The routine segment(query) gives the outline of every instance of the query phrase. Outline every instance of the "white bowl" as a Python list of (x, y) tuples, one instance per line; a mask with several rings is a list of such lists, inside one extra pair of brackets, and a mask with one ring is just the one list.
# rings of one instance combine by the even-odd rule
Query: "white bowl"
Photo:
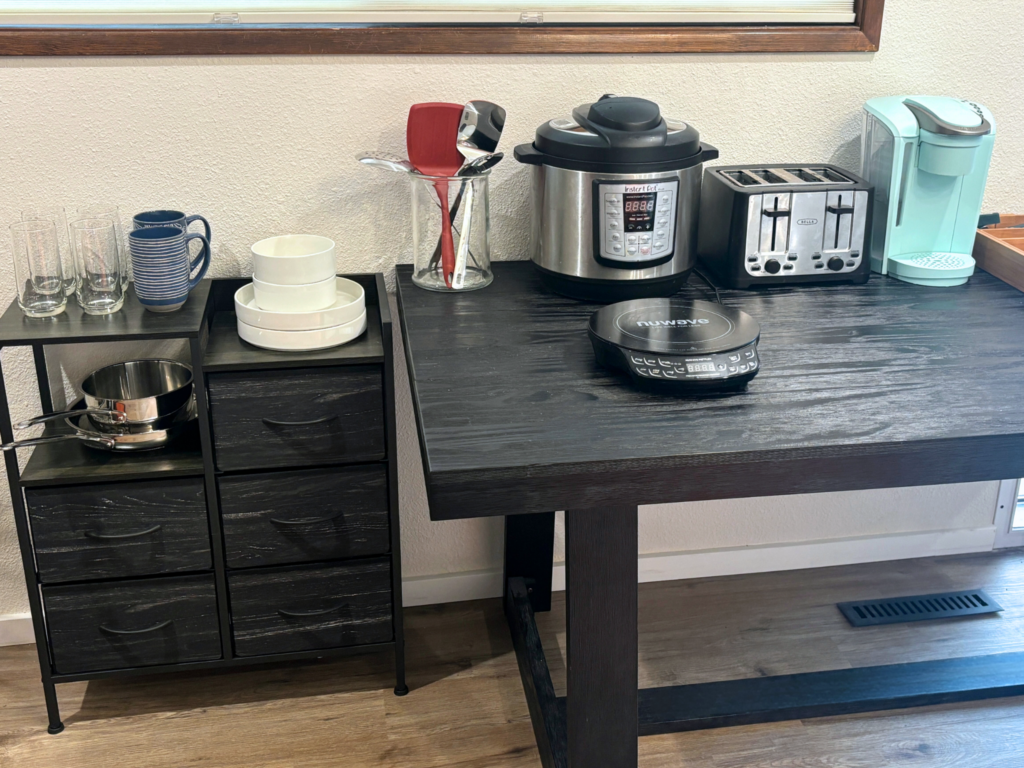
[(282, 312), (298, 312), (323, 310), (337, 302), (336, 277), (332, 276), (319, 282), (300, 285), (284, 285), (265, 282), (254, 277), (253, 282), (255, 303), (259, 309)]
[(262, 240), (251, 246), (255, 277), (264, 282), (282, 285), (300, 285), (320, 282), (336, 275), (335, 258), (335, 243), (331, 239), (315, 235), (283, 235)]
[(255, 290), (251, 283), (239, 288), (235, 295), (235, 309), (238, 320), (254, 327), (270, 330), (295, 331), (320, 329), (345, 324), (355, 319), (365, 311), (365, 291), (357, 282), (340, 277), (336, 277), (336, 302), (327, 309), (296, 312), (284, 312), (260, 309), (255, 302)]
[(359, 337), (366, 329), (366, 314), (365, 309), (356, 319), (344, 324), (321, 329), (294, 331), (268, 330), (254, 327), (237, 320), (238, 335), (245, 341), (256, 346), (277, 351), (306, 351), (324, 349), (347, 343)]

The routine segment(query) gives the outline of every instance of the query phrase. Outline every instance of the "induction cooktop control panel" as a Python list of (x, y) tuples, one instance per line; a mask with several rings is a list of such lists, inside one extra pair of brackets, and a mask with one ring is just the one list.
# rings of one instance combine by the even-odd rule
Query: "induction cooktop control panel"
[(597, 257), (627, 266), (635, 263), (668, 259), (674, 254), (679, 181), (674, 179), (631, 184), (598, 181), (594, 184)]
[(759, 362), (755, 343), (746, 347), (724, 353), (685, 357), (635, 352), (631, 350), (624, 350), (631, 374), (644, 379), (667, 381), (707, 381), (751, 374), (757, 370)]

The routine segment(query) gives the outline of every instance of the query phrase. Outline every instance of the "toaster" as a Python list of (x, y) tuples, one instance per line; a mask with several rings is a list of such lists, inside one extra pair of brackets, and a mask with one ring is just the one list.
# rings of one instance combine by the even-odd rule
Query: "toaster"
[(813, 283), (866, 283), (870, 270), (869, 240), (873, 187), (857, 175), (833, 165), (768, 165), (721, 166), (705, 170), (700, 203), (697, 255), (722, 286), (744, 288), (766, 285)]

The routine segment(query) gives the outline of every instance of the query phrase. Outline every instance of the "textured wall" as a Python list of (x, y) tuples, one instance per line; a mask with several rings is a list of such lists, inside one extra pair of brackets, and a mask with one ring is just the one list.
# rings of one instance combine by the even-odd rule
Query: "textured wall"
[[(308, 230), (337, 239), (339, 271), (392, 271), (393, 263), (409, 260), (409, 206), (403, 178), (359, 167), (352, 158), (360, 150), (402, 151), (406, 110), (415, 101), (491, 98), (509, 108), (505, 149), (530, 139), (537, 125), (605, 92), (645, 95), (661, 103), (666, 113), (692, 120), (726, 162), (827, 161), (856, 164), (861, 103), (872, 95), (933, 92), (971, 97), (990, 106), (1000, 123), (986, 208), (1024, 212), (1024, 192), (1018, 180), (1024, 168), (1024, 106), (1018, 95), (1024, 55), (1017, 29), (1023, 13), (1020, 0), (977, 0), (965, 17), (962, 3), (951, 0), (890, 0), (879, 54), (793, 55), (244, 58), (202, 59), (1, 60), (0, 70), (0, 220), (6, 227), (23, 204), (117, 202), (126, 214), (160, 205), (204, 213), (213, 223), (216, 249), (212, 277), (251, 273), (248, 245), (267, 235)], [(641, 542), (645, 552), (990, 525), (995, 492), (992, 483), (968, 486), (659, 507), (643, 512)], [(402, 390), (400, 404), (405, 569), (410, 576), (479, 569), (495, 566), (501, 546), (497, 522), (428, 522), (407, 396)], [(527, 174), (510, 159), (496, 169), (493, 188), (493, 242), (497, 259), (524, 258)], [(26, 610), (7, 498), (0, 514), (0, 614)], [(54, 364), (71, 384), (102, 362), (158, 349), (63, 350)], [(16, 416), (38, 409), (27, 355), (4, 354)], [(8, 237), (0, 235), (0, 300), (13, 297)]]

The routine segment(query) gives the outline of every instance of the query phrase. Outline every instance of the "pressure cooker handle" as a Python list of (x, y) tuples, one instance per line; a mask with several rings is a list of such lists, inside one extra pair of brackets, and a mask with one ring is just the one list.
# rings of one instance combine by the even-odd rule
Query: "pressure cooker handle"
[(572, 112), (573, 119), (582, 127), (588, 131), (600, 137), (609, 147), (612, 146), (612, 140), (604, 128), (593, 123), (580, 107), (575, 107)]

